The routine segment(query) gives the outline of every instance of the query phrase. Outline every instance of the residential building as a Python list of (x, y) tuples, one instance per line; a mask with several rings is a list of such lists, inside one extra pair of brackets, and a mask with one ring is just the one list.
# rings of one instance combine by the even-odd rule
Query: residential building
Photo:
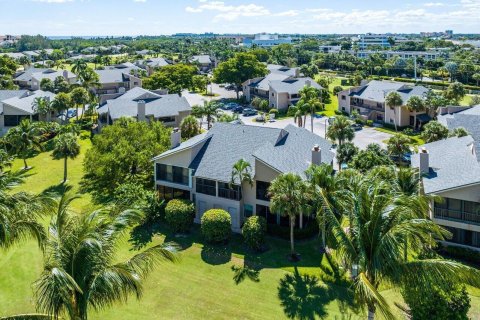
[(167, 126), (171, 126), (178, 127), (184, 117), (190, 115), (191, 111), (191, 107), (185, 97), (181, 97), (177, 94), (164, 94), (158, 91), (151, 91), (138, 87), (136, 87), (114, 99), (108, 100), (102, 106), (97, 109), (99, 116), (99, 126), (101, 127), (112, 123), (122, 117), (129, 117), (138, 119), (140, 121), (161, 121)]
[(195, 64), (198, 65), (200, 71), (205, 73), (209, 71), (216, 66), (216, 62), (215, 58), (210, 56), (211, 55), (195, 55), (191, 57), (190, 62)]
[[(39, 90), (33, 92), (26, 90), (0, 90), (0, 130), (4, 133), (11, 127), (17, 126), (21, 121), (23, 119), (27, 118), (33, 121), (39, 121), (39, 114), (34, 109), (34, 100), (39, 97), (49, 99), (51, 102), (54, 98), (56, 94)], [(54, 116), (53, 112), (44, 119), (40, 119), (50, 121)]]
[(16, 74), (13, 80), (20, 88), (32, 90), (39, 90), (42, 79), (49, 79), (53, 81), (58, 77), (63, 77), (69, 84), (73, 84), (77, 82), (77, 76), (73, 73), (67, 70), (58, 70), (42, 68), (38, 68), (30, 67), (25, 70), (20, 72)]
[(139, 60), (136, 62), (136, 66), (146, 70), (148, 75), (150, 76), (152, 74), (159, 68), (172, 64), (172, 62), (161, 57), (157, 57), (159, 58), (150, 58), (143, 60)]
[(264, 77), (260, 77), (248, 80), (242, 84), (243, 88), (243, 93), (247, 101), (250, 102), (254, 97), (258, 97), (262, 99), (268, 99), (270, 107), (283, 111), (287, 110), (289, 106), (296, 104), (300, 98), (299, 91), (306, 86), (312, 86), (318, 89), (322, 89), (322, 87), (312, 79), (308, 77), (301, 77), (298, 68), (292, 68), (276, 65), (268, 65), (269, 74)]
[(336, 54), (342, 52), (341, 46), (340, 45), (336, 46), (330, 45), (323, 45), (319, 46), (320, 53), (331, 54)]
[(358, 35), (358, 39), (356, 43), (359, 49), (362, 50), (368, 49), (370, 47), (379, 47), (388, 49), (392, 46), (391, 41), (392, 41), (396, 44), (404, 42), (411, 41), (405, 37), (393, 34), (380, 34), (368, 33), (364, 34)]
[(33, 61), (37, 61), (37, 60), (41, 59), (40, 54), (38, 52), (34, 51), (23, 51), (22, 53), (29, 58), (29, 60), (33, 62)]
[(280, 38), (278, 34), (270, 34), (262, 33), (260, 34), (256, 34), (253, 39), (251, 38), (245, 38), (243, 41), (243, 45), (246, 47), (250, 47), (254, 46), (261, 47), (271, 47), (276, 46), (282, 44), (291, 44), (293, 40), (289, 37), (284, 38)]
[(138, 75), (140, 68), (131, 63), (126, 63), (113, 66), (108, 66), (103, 70), (95, 70), (99, 77), (100, 87), (94, 90), (100, 97), (100, 104), (102, 104), (109, 99), (113, 99), (123, 94), (130, 89), (137, 87), (142, 87), (142, 81)]
[[(288, 225), (288, 219), (275, 214), (271, 214), (268, 190), (271, 182), (281, 173), (296, 173), (305, 178), (305, 171), (312, 163), (317, 165), (323, 163), (332, 164), (334, 155), (331, 151), (331, 144), (326, 140), (302, 128), (290, 125), (283, 129), (225, 123), (215, 123), (211, 130), (186, 141), (180, 144), (180, 132), (175, 132), (172, 136), (172, 149), (154, 158), (156, 187), (161, 197), (168, 201), (173, 198), (184, 198), (194, 202), (196, 209), (195, 221), (199, 223), (204, 212), (213, 208), (224, 209), (231, 214), (233, 231), (239, 232), (243, 223), (248, 216), (257, 215), (265, 217), (269, 224)], [(232, 182), (232, 167), (239, 159), (243, 159), (251, 164), (253, 180), (252, 184), (236, 180)], [(301, 217), (298, 225), (301, 229), (307, 221), (307, 217)]]
[(15, 60), (19, 60), (23, 57), (25, 57), (26, 56), (22, 53), (18, 52), (9, 52), (7, 53), (0, 53), (0, 55), (4, 55)]
[[(339, 110), (343, 111), (349, 114), (353, 111), (357, 111), (365, 120), (372, 120), (379, 123), (386, 123), (390, 125), (396, 125), (399, 127), (413, 126), (415, 122), (415, 113), (408, 110), (406, 104), (410, 97), (415, 96), (424, 97), (430, 89), (422, 86), (414, 86), (404, 83), (392, 81), (383, 81), (373, 80), (363, 85), (345, 90), (338, 94)], [(385, 99), (390, 92), (397, 92), (401, 97), (403, 102), (402, 106), (392, 107), (386, 106)], [(417, 127), (420, 127), (431, 119), (425, 111), (416, 113)]]

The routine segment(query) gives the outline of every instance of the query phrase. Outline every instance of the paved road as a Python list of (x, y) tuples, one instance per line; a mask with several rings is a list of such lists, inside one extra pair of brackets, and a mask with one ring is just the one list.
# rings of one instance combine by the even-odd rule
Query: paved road
[(192, 106), (195, 105), (203, 105), (204, 101), (218, 100), (223, 98), (232, 99), (236, 99), (236, 94), (234, 90), (227, 90), (221, 87), (217, 84), (208, 85), (210, 86), (208, 91), (218, 95), (219, 96), (213, 97), (203, 96), (200, 94), (187, 91), (183, 91), (182, 94)]

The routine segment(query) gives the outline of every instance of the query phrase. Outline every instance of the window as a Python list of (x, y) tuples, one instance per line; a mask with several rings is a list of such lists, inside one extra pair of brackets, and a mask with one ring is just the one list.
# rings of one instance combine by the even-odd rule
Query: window
[(277, 216), (276, 214), (272, 214), (269, 207), (267, 206), (260, 205), (256, 205), (256, 215), (264, 217), (267, 221), (268, 224), (277, 224)]
[(175, 122), (175, 117), (162, 117), (157, 119), (159, 120), (157, 121), (164, 122)]
[(185, 185), (189, 185), (189, 169), (187, 168), (180, 167), (162, 164), (156, 163), (156, 179), (158, 180), (170, 182)]
[(199, 193), (214, 196), (216, 196), (216, 181), (198, 178), (196, 180), (196, 192)]
[(276, 94), (272, 93), (272, 97), (276, 96), (274, 95)]
[(159, 195), (160, 198), (165, 200), (167, 201), (173, 199), (181, 199), (190, 200), (190, 192), (185, 190), (178, 189), (164, 186), (157, 186), (157, 191)]
[(229, 183), (219, 182), (218, 185), (218, 195), (219, 197), (238, 201), (240, 200), (242, 195), (241, 196), (240, 186), (238, 185), (230, 185)]
[(256, 184), (256, 199), (260, 200), (269, 201), (270, 201), (270, 199), (268, 195), (268, 189), (270, 185), (270, 183), (261, 181), (257, 181)]
[(344, 95), (342, 95), (341, 98), (342, 100), (346, 100), (346, 96)]

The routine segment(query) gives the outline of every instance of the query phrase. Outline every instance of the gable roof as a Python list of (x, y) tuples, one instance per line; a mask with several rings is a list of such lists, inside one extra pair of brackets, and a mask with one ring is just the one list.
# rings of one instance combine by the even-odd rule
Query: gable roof
[(166, 66), (171, 64), (164, 58), (160, 57), (158, 58), (151, 58), (144, 60), (139, 60), (138, 63), (140, 66), (145, 65), (147, 65), (153, 68), (157, 67), (161, 67)]
[(294, 172), (303, 176), (311, 161), (311, 149), (317, 143), (322, 149), (322, 162), (331, 163), (334, 156), (330, 150), (332, 145), (321, 137), (301, 128), (290, 125), (283, 129), (228, 123), (215, 123), (210, 131), (200, 136), (195, 137), (183, 143), (178, 147), (159, 155), (156, 159), (167, 156), (178, 151), (184, 150), (199, 143), (204, 144), (192, 162), (189, 167), (194, 170), (194, 176), (227, 182), (231, 181), (231, 173), (233, 165), (240, 159), (244, 159), (252, 165), (252, 174), (255, 175), (255, 159), (260, 160), (280, 172)]
[(52, 101), (56, 95), (50, 92), (40, 90), (36, 90), (38, 91), (30, 92), (28, 95), (16, 96), (2, 101), (3, 105), (7, 105), (12, 107), (26, 112), (32, 115), (36, 113), (33, 108), (33, 103), (36, 97), (47, 97)]
[(430, 90), (422, 86), (410, 86), (404, 83), (392, 81), (386, 81), (372, 80), (358, 91), (356, 92), (352, 92), (350, 96), (368, 100), (377, 102), (384, 103), (387, 95), (391, 92), (395, 91), (399, 93), (401, 97), (404, 104), (407, 102), (410, 97), (415, 96), (422, 96)]
[(75, 74), (69, 71), (65, 70), (60, 70), (56, 71), (49, 69), (48, 70), (37, 72), (32, 73), (31, 78), (40, 81), (43, 79), (49, 79), (53, 81), (58, 77), (64, 77), (64, 71), (68, 72), (66, 74), (69, 80), (70, 79), (74, 78), (77, 76)]
[(30, 67), (23, 71), (22, 71), (15, 76), (14, 80), (17, 81), (30, 81), (34, 73), (50, 71), (54, 71), (55, 70), (44, 68), (38, 68)]
[(137, 117), (138, 113), (138, 101), (145, 101), (146, 116), (152, 116), (156, 118), (178, 116), (180, 112), (189, 111), (191, 107), (186, 98), (175, 94), (160, 95), (145, 89), (139, 87), (135, 87), (128, 91), (124, 94), (115, 99), (107, 100), (106, 104), (101, 107), (97, 110), (100, 113), (104, 113), (108, 112), (112, 121), (122, 117)]
[(197, 62), (201, 64), (208, 64), (212, 63), (212, 60), (210, 56), (208, 55), (195, 55), (189, 60), (193, 62)]
[(294, 68), (287, 67), (287, 66), (272, 64), (267, 64), (267, 69), (268, 69), (270, 73), (277, 73), (286, 75), (291, 76), (293, 77), (297, 75), (299, 71), (299, 68), (294, 67)]
[(29, 91), (25, 90), (0, 90), (0, 101), (1, 103), (4, 99), (5, 100), (15, 97), (20, 97), (24, 95)]
[(103, 84), (104, 83), (119, 83), (128, 81), (131, 75), (130, 76), (130, 71), (134, 69), (130, 68), (124, 68), (122, 69), (113, 69), (95, 70), (95, 71), (99, 77), (99, 83)]
[(287, 79), (291, 77), (290, 76), (283, 74), (275, 73), (271, 73), (256, 81), (249, 84), (248, 86), (254, 88), (256, 88), (261, 90), (268, 91), (269, 90), (269, 86), (271, 81), (282, 81)]

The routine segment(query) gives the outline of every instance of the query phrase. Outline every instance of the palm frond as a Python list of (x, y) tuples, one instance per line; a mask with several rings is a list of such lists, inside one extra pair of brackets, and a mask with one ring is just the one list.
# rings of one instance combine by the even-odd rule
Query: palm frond
[(368, 304), (375, 305), (386, 319), (396, 319), (392, 312), (386, 300), (380, 293), (371, 283), (368, 279), (364, 272), (360, 273), (355, 282), (355, 286), (357, 294), (360, 300)]

